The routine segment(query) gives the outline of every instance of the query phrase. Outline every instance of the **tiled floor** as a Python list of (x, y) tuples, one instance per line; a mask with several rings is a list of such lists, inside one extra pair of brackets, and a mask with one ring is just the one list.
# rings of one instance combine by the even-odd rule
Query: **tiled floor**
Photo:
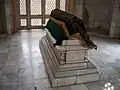
[(97, 51), (93, 50), (91, 52), (90, 58), (92, 58), (92, 61), (95, 63), (99, 70), (100, 74), (100, 81), (96, 82), (83, 84), (77, 85), (68, 86), (56, 88), (51, 88), (46, 72), (42, 58), (39, 48), (39, 40), (40, 40), (43, 33), (43, 31), (41, 30), (34, 30), (32, 31), (22, 31), (10, 36), (3, 38), (0, 39), (0, 90), (116, 90), (120, 90), (120, 41), (118, 40), (110, 39), (107, 37), (91, 36), (91, 37), (95, 42), (98, 46), (98, 50)]

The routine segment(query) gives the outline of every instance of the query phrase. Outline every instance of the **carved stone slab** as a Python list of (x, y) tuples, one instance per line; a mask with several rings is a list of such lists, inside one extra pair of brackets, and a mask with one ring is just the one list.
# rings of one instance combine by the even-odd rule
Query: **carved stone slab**
[[(85, 58), (87, 54), (87, 49), (81, 46), (80, 42), (72, 40), (73, 41), (65, 41), (64, 40), (63, 45), (54, 47), (53, 43), (54, 43), (55, 40), (51, 37), (50, 33), (46, 30), (46, 32), (45, 34), (39, 42), (40, 51), (41, 51), (46, 68), (52, 87), (54, 87), (68, 85), (83, 83), (97, 81), (99, 80), (99, 74), (96, 67), (88, 60)], [(61, 59), (65, 59), (66, 60), (62, 63), (61, 64)]]

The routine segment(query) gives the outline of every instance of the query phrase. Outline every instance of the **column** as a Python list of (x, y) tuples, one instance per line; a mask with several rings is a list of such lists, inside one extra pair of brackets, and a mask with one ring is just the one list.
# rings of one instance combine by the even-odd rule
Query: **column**
[(68, 12), (74, 15), (76, 15), (76, 0), (68, 0)]
[(13, 27), (12, 26), (12, 16), (11, 5), (11, 1), (9, 0), (5, 0), (5, 12), (6, 16), (5, 14), (6, 18), (6, 22), (7, 34), (11, 34), (12, 32)]
[(19, 0), (11, 0), (11, 4), (12, 8), (11, 7), (12, 14), (13, 24), (13, 28), (12, 33), (13, 33), (17, 32), (20, 28), (20, 23), (19, 10)]
[(110, 30), (110, 34), (109, 32), (110, 37), (115, 38), (120, 38), (120, 0), (115, 0), (115, 4), (113, 13), (111, 25)]
[(5, 10), (5, 5), (4, 1), (1, 1), (0, 4), (0, 34), (7, 34), (6, 27), (6, 23)]
[(83, 0), (76, 0), (76, 16), (80, 18), (81, 19), (82, 19), (83, 13)]

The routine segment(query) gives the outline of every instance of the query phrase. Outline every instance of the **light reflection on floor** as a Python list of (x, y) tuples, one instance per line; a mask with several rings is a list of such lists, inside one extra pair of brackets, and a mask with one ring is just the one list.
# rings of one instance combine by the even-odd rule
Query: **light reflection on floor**
[[(0, 90), (34, 90), (35, 85), (37, 88), (37, 90), (120, 90), (120, 40), (111, 39), (109, 38), (96, 36), (92, 35), (91, 38), (98, 46), (98, 50), (96, 51), (93, 50), (91, 53), (91, 56), (93, 60), (99, 68), (100, 76), (100, 81), (96, 82), (88, 83), (77, 85), (68, 86), (56, 88), (51, 88), (50, 85), (43, 61), (39, 48), (39, 41), (44, 33), (42, 30), (34, 30), (28, 31), (24, 30), (13, 35), (3, 38), (0, 39)], [(78, 89), (81, 88), (83, 89)]]
[(106, 83), (104, 86), (104, 90), (114, 90), (114, 86), (110, 83)]

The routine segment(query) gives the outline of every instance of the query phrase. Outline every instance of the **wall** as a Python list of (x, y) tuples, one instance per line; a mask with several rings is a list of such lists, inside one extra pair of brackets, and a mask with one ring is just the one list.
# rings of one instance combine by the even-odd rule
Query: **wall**
[[(1, 19), (1, 11), (0, 13), (0, 35), (3, 34), (2, 26)], [(1, 3), (0, 5), (0, 10), (1, 8)]]
[(11, 12), (12, 14), (11, 7), (11, 2), (10, 1), (12, 0), (2, 0), (0, 3), (0, 33), (3, 34), (12, 34), (12, 28), (13, 30), (12, 23), (12, 16)]
[[(86, 17), (83, 17), (83, 19), (86, 19), (87, 17), (88, 16), (89, 18), (88, 22), (89, 20), (88, 27), (91, 28), (97, 28), (95, 27), (102, 28), (108, 30), (109, 30), (111, 22), (113, 10), (113, 2), (114, 4), (113, 0), (83, 0), (83, 9), (84, 7), (83, 12), (83, 16), (85, 16), (87, 16)], [(86, 11), (88, 15), (87, 15), (86, 15), (85, 14), (85, 9), (86, 7)]]
[(19, 19), (20, 21), (19, 16), (19, 9), (18, 11), (19, 5), (19, 1), (17, 0), (11, 0), (12, 8), (12, 16), (13, 22), (12, 21), (13, 25), (12, 33), (18, 32), (16, 31), (19, 30), (20, 27), (19, 22), (20, 22)]
[(110, 34), (109, 32), (110, 36), (109, 34), (110, 37), (120, 39), (120, 0), (115, 0), (114, 10), (112, 18), (111, 26), (110, 29)]
[(7, 32), (8, 34), (12, 34), (12, 30), (13, 29), (12, 25), (13, 27), (12, 22), (13, 22), (12, 19), (12, 13), (11, 0), (5, 0), (5, 8), (6, 20), (6, 24), (7, 28), (6, 26)]
[(77, 17), (80, 17), (78, 18), (82, 19), (83, 9), (83, 0), (76, 0), (76, 13), (75, 13)]
[[(1, 23), (1, 17), (0, 20), (0, 36), (2, 34)], [(0, 2), (0, 11), (1, 9), (1, 0)], [(1, 16), (1, 11), (0, 13), (0, 18)]]
[(75, 15), (76, 9), (76, 0), (67, 0), (68, 6), (67, 10), (68, 9), (67, 11), (70, 13)]
[(0, 2), (0, 34), (4, 34), (7, 33), (6, 28), (6, 23), (5, 10), (5, 6), (4, 2)]

